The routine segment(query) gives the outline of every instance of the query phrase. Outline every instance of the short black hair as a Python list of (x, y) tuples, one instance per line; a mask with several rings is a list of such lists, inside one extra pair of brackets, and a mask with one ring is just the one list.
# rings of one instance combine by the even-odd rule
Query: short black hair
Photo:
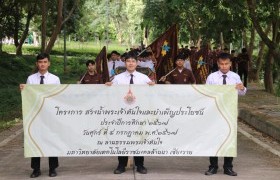
[(91, 64), (95, 65), (95, 62), (92, 60), (87, 60), (86, 62), (86, 66), (90, 66), (88, 65)]
[(120, 55), (120, 53), (118, 53), (118, 52), (114, 50), (114, 51), (111, 52), (110, 56), (112, 56), (112, 54)]
[(178, 54), (175, 61), (177, 61), (179, 59), (185, 60), (186, 58), (187, 57), (183, 54), (179, 54), (179, 56)]
[(242, 48), (242, 53), (246, 53), (247, 51), (247, 49), (246, 48)]
[(221, 53), (218, 55), (218, 59), (226, 60), (224, 59), (230, 59), (230, 54), (228, 53)]
[(131, 58), (136, 60), (137, 61), (138, 61), (136, 55), (133, 53), (127, 53), (127, 55), (125, 57), (125, 62), (126, 60)]
[(126, 52), (122, 54), (121, 57), (121, 58), (126, 57), (127, 53), (128, 52)]
[(45, 53), (39, 53), (36, 58), (37, 62), (40, 60), (47, 58), (48, 60), (49, 61), (50, 61), (50, 57), (49, 54)]

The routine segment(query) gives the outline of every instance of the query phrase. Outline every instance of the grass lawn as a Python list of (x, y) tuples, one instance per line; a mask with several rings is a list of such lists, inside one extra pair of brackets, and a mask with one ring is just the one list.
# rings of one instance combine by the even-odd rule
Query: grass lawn
[[(1, 99), (0, 108), (0, 131), (11, 126), (17, 122), (22, 118), (21, 109), (21, 97), (19, 89), (19, 83), (25, 83), (27, 78), (30, 74), (34, 73), (36, 58), (36, 54), (40, 52), (40, 48), (29, 45), (23, 45), (23, 56), (15, 56), (15, 49), (14, 45), (3, 45), (3, 52), (8, 52), (0, 56), (0, 101)], [(86, 70), (85, 64), (86, 60), (90, 59), (94, 60), (96, 56), (99, 52), (103, 46), (98, 45), (90, 42), (84, 43), (70, 42), (67, 46), (67, 62), (66, 73), (64, 70), (63, 45), (57, 43), (52, 52), (51, 53), (51, 66), (49, 70), (52, 73), (60, 77), (62, 84), (75, 84), (79, 78)], [(113, 45), (109, 45), (109, 52), (116, 50), (120, 52), (124, 52), (126, 48), (116, 44), (111, 44)]]

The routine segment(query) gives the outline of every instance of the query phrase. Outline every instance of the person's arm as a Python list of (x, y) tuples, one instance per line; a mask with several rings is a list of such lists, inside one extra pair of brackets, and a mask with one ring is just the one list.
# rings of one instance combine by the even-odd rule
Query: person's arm
[(55, 84), (61, 84), (60, 81), (61, 80), (57, 77)]
[(26, 84), (20, 84), (19, 86), (21, 92), (24, 88), (26, 86), (24, 85)]
[(110, 86), (114, 83), (112, 82), (106, 82), (105, 85)]
[(238, 83), (237, 85), (236, 83), (236, 88), (238, 91), (238, 95), (245, 95), (247, 91), (247, 88), (242, 84), (244, 83)]
[(155, 82), (153, 81), (151, 81), (146, 84), (150, 85), (155, 85)]
[(213, 84), (212, 77), (211, 73), (207, 78), (206, 81), (206, 85), (210, 85)]
[(155, 85), (155, 82), (151, 80), (148, 76), (144, 75), (145, 76), (145, 80), (148, 85)]
[(117, 76), (110, 82), (106, 82), (105, 85), (110, 86), (114, 84), (118, 84), (118, 77)]
[(173, 82), (173, 78), (172, 73), (167, 76), (166, 75), (164, 81), (165, 83), (166, 84), (172, 84)]

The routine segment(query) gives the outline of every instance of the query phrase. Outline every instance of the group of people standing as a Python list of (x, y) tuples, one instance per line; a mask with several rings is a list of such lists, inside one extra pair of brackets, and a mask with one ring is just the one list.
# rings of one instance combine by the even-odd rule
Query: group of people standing
[[(220, 47), (214, 47), (213, 50), (205, 51), (205, 52), (209, 53), (205, 56), (207, 56), (207, 62), (205, 62), (209, 68), (209, 72), (215, 72), (219, 70), (219, 68), (217, 62), (218, 58), (221, 53), (225, 53), (230, 54), (230, 59), (232, 63), (231, 66), (230, 70), (238, 74), (246, 87), (247, 85), (249, 69), (249, 66), (251, 62), (251, 60), (246, 48), (242, 48), (240, 53), (237, 53), (234, 49), (233, 51), (232, 49), (230, 53), (228, 48), (221, 49)], [(179, 53), (183, 55), (185, 60), (186, 60), (184, 66), (189, 69), (192, 70), (192, 65), (196, 63), (197, 62), (190, 62), (193, 61), (197, 61), (191, 58), (196, 56), (193, 56), (198, 52), (198, 48), (192, 46), (189, 50), (188, 46), (184, 47), (183, 46), (179, 49)]]
[[(133, 53), (129, 53), (129, 52), (122, 57), (117, 51), (112, 51), (109, 58), (108, 65), (109, 73), (111, 78), (111, 82), (103, 82), (101, 75), (97, 73), (94, 61), (90, 60), (86, 61), (87, 72), (79, 79), (78, 83), (83, 84), (105, 84), (109, 86), (121, 84), (140, 84), (155, 85), (155, 82), (153, 81), (146, 75), (136, 71), (137, 66), (147, 67), (153, 70), (155, 66), (156, 61), (154, 60), (149, 52), (145, 53), (138, 57)], [(206, 84), (227, 85), (235, 85), (239, 95), (244, 95), (246, 92), (246, 88), (241, 81), (239, 75), (232, 71), (231, 72), (232, 60), (230, 54), (223, 52), (218, 55), (217, 62), (218, 70), (210, 74), (207, 79)], [(196, 81), (191, 69), (186, 68), (186, 57), (179, 54), (175, 60), (176, 68), (170, 73), (160, 79), (167, 84), (195, 84)], [(26, 83), (29, 84), (60, 84), (59, 78), (47, 71), (50, 65), (50, 58), (48, 54), (42, 53), (37, 56), (36, 65), (39, 71), (34, 74), (29, 76)], [(32, 179), (41, 175), (40, 164), (40, 157), (33, 157), (31, 160), (31, 167), (33, 171), (30, 176)], [(238, 174), (233, 171), (233, 167), (232, 163), (233, 159), (232, 157), (225, 157), (224, 164), (224, 173), (231, 176), (235, 176)], [(118, 159), (119, 162), (117, 167), (114, 171), (115, 174), (120, 174), (125, 172), (128, 159), (126, 156), (119, 156)], [(49, 176), (54, 178), (57, 174), (56, 169), (58, 166), (58, 157), (49, 157)], [(138, 172), (142, 174), (146, 174), (147, 170), (144, 166), (144, 156), (138, 156), (133, 158)], [(210, 157), (210, 164), (209, 168), (205, 173), (205, 175), (212, 175), (217, 173), (218, 165), (218, 157)], [(120, 66), (124, 66), (126, 70), (122, 73), (118, 74), (115, 73), (115, 69)], [(24, 83), (20, 85), (21, 91), (24, 87)]]

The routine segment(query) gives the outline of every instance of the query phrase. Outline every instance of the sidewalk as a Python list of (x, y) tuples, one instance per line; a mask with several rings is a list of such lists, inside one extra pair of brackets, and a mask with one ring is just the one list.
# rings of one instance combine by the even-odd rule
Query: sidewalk
[(249, 84), (246, 96), (239, 96), (239, 117), (247, 123), (255, 128), (260, 131), (270, 136), (279, 141), (280, 141), (280, 98), (273, 95), (264, 91), (264, 88), (262, 88), (258, 85), (254, 84)]

